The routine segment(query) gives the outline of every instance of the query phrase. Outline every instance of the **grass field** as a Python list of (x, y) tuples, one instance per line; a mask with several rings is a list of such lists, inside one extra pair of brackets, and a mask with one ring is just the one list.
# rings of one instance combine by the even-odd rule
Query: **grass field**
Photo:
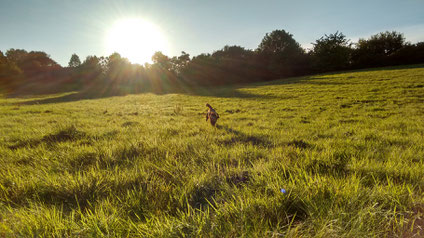
[[(87, 237), (95, 236), (162, 237), (353, 237), (407, 237), (424, 236), (424, 169), (424, 65), (411, 67), (378, 69), (294, 78), (246, 86), (176, 94), (143, 94), (112, 97), (78, 99), (73, 93), (20, 98), (0, 98), (0, 237), (28, 236)], [(216, 128), (205, 122), (206, 103), (210, 103), (221, 116)]]

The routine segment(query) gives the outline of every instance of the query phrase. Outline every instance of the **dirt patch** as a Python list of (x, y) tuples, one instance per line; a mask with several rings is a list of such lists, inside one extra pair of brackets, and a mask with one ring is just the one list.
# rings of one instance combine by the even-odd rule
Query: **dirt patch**
[(124, 123), (123, 122), (122, 127), (131, 127), (138, 126), (141, 124), (138, 122), (132, 121), (128, 121)]
[(312, 147), (312, 145), (302, 140), (293, 140), (291, 141), (286, 145), (291, 146), (292, 146), (302, 149), (306, 149)]
[(408, 217), (408, 221), (403, 227), (401, 230), (400, 235), (394, 235), (391, 237), (400, 237), (404, 238), (415, 237), (424, 237), (424, 204), (422, 204), (415, 206), (412, 210), (412, 214)]

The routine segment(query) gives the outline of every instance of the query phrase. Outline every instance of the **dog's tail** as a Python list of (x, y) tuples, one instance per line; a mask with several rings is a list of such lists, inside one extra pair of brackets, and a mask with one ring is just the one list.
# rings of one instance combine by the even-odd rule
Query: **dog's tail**
[(210, 108), (211, 109), (212, 109), (211, 105), (207, 103), (206, 102), (206, 106)]

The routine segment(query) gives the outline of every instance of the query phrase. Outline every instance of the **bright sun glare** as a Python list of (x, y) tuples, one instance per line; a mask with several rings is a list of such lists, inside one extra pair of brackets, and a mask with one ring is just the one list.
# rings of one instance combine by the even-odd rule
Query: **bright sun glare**
[(125, 19), (117, 21), (110, 29), (107, 33), (106, 40), (106, 45), (107, 55), (117, 51), (122, 57), (126, 57), (133, 63), (143, 64), (146, 62), (151, 62), (152, 55), (157, 51), (162, 51), (165, 55), (168, 50), (167, 43), (165, 38), (158, 27), (151, 23), (137, 18), (130, 19)]

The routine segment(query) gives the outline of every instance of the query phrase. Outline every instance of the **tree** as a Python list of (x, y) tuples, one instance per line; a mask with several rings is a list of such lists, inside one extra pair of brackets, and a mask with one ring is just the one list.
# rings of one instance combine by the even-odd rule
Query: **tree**
[(0, 51), (0, 88), (5, 87), (10, 88), (15, 84), (16, 84), (18, 79), (22, 76), (22, 72), (17, 65), (13, 62), (9, 61), (7, 57)]
[(178, 84), (176, 72), (173, 70), (174, 66), (172, 60), (167, 56), (159, 51), (154, 53), (152, 57), (153, 64), (148, 68), (148, 73), (151, 84), (152, 90), (156, 92), (168, 92), (177, 88), (178, 88)]
[(344, 34), (337, 31), (336, 33), (328, 35), (325, 34), (324, 36), (312, 43), (314, 47), (312, 52), (313, 58), (314, 70), (321, 72), (335, 70), (339, 70), (348, 68), (350, 64), (351, 52), (351, 44)]
[(190, 55), (184, 51), (182, 51), (180, 56), (175, 56), (171, 59), (172, 69), (176, 74), (180, 74), (190, 61)]
[(261, 59), (267, 67), (271, 78), (280, 77), (290, 76), (303, 73), (305, 71), (304, 67), (305, 51), (301, 47), (299, 43), (294, 39), (292, 34), (289, 33), (284, 30), (274, 30), (272, 33), (267, 33), (259, 45), (257, 51)]
[(27, 56), (28, 52), (26, 50), (20, 49), (15, 49), (11, 48), (6, 52), (6, 56), (9, 61), (17, 63), (23, 61), (26, 56)]
[(179, 55), (178, 60), (185, 63), (189, 61), (190, 61), (190, 55), (184, 51), (182, 51), (180, 57)]
[(386, 31), (387, 32), (382, 32), (372, 36), (368, 39), (359, 39), (354, 52), (353, 57), (354, 64), (358, 67), (369, 67), (382, 66), (389, 65), (388, 57), (405, 46), (405, 39), (402, 33), (399, 33), (395, 31), (390, 32)]
[(54, 60), (49, 57), (51, 56), (46, 53), (41, 51), (30, 51), (25, 59), (26, 63), (30, 64), (29, 61), (32, 64), (35, 64), (40, 67), (55, 67), (60, 66)]
[(105, 73), (106, 69), (106, 59), (103, 57), (91, 56), (87, 56), (83, 63), (80, 66), (78, 71), (80, 72), (82, 81), (87, 80), (91, 80), (95, 78), (98, 79)]
[(116, 79), (122, 80), (126, 80), (131, 72), (131, 64), (127, 58), (122, 57), (119, 53), (115, 52), (108, 57), (106, 59), (106, 74), (108, 79), (113, 80), (118, 80)]
[[(215, 51), (212, 55), (213, 60), (216, 66), (221, 73), (220, 78), (227, 79), (222, 83), (244, 83), (252, 81), (259, 78), (258, 73), (257, 67), (255, 59), (255, 54), (252, 50), (248, 50), (243, 47), (235, 45), (231, 46), (225, 45), (221, 50)], [(219, 79), (214, 81), (220, 82)]]
[(248, 50), (240, 46), (229, 46), (227, 45), (211, 54), (201, 54), (192, 58), (184, 67), (179, 75), (180, 80), (192, 85), (210, 86), (215, 85), (220, 85), (251, 82), (261, 78), (261, 71), (256, 69), (258, 68), (255, 59), (256, 53), (251, 50)]
[(2, 64), (6, 62), (7, 60), (6, 55), (5, 57), (2, 51), (0, 51), (0, 64)]
[(103, 57), (91, 56), (87, 56), (83, 63), (81, 65), (82, 67), (87, 68), (103, 68), (104, 64), (104, 59)]
[(243, 47), (234, 45), (235, 46), (230, 46), (226, 45), (223, 49), (216, 51), (212, 54), (212, 57), (219, 58), (223, 58), (240, 59), (244, 59), (249, 57), (254, 53), (249, 50), (247, 50)]
[(406, 43), (404, 47), (395, 52), (389, 56), (388, 55), (388, 60), (391, 66), (392, 65), (411, 64), (415, 64), (424, 63), (424, 42), (419, 42), (415, 44)]
[(44, 72), (50, 71), (56, 69), (61, 67), (53, 60), (50, 57), (47, 53), (40, 51), (34, 51), (28, 52), (24, 50), (18, 49), (11, 49), (6, 52), (7, 58), (9, 62), (13, 62), (28, 76)]
[(289, 56), (304, 53), (304, 50), (301, 48), (299, 43), (294, 40), (293, 35), (289, 33), (284, 30), (274, 30), (273, 32), (267, 33), (261, 42), (258, 47), (258, 51), (262, 53), (282, 55), (289, 57)]
[(169, 57), (165, 55), (160, 51), (156, 51), (152, 57), (152, 59), (153, 63), (157, 65), (162, 69), (166, 70), (170, 70), (171, 68), (171, 61)]
[(365, 48), (376, 54), (387, 55), (389, 55), (395, 52), (403, 47), (405, 43), (405, 39), (402, 33), (399, 33), (395, 31), (390, 32), (386, 31), (387, 32), (382, 32), (372, 36), (369, 40), (366, 40), (360, 39), (358, 43), (358, 48)]
[(68, 66), (73, 68), (78, 67), (82, 64), (81, 63), (79, 56), (76, 54), (72, 54), (72, 55), (68, 64)]

